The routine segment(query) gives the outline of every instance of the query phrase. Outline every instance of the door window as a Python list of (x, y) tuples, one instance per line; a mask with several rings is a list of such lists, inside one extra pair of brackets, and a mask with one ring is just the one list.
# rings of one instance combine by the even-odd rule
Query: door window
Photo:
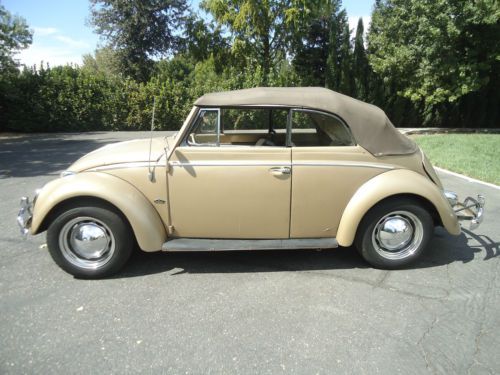
[(219, 130), (220, 126), (219, 113), (219, 109), (203, 109), (200, 110), (193, 126), (187, 140), (188, 145), (195, 146), (205, 146), (209, 145), (215, 146), (219, 144)]
[(196, 119), (187, 138), (186, 143), (191, 146), (278, 146), (282, 147), (286, 146), (287, 127), (289, 110), (286, 108), (221, 108), (219, 109), (201, 109), (198, 114)]

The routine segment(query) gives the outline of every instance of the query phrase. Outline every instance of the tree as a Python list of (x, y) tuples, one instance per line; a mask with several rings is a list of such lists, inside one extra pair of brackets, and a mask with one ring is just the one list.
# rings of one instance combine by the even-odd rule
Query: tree
[(180, 42), (179, 51), (185, 55), (191, 57), (195, 63), (204, 61), (213, 56), (219, 73), (231, 62), (230, 42), (226, 36), (224, 36), (220, 26), (216, 26), (213, 22), (207, 22), (195, 14), (191, 14), (186, 20), (185, 27), (185, 32)]
[(302, 16), (300, 20), (292, 26), (291, 40), (292, 64), (302, 80), (303, 85), (310, 86), (325, 86), (326, 78), (326, 62), (328, 57), (330, 38), (330, 26), (331, 18), (329, 13), (325, 12), (324, 8), (310, 4), (311, 8), (303, 8), (300, 13)]
[(352, 58), (352, 50), (347, 15), (344, 9), (341, 9), (341, 0), (320, 0), (308, 3), (307, 8), (304, 4), (300, 12), (301, 16), (297, 24), (292, 30), (292, 40), (293, 64), (297, 71), (303, 79), (305, 85), (321, 85), (350, 95), (354, 85), (351, 72)]
[(354, 43), (353, 60), (352, 71), (355, 82), (355, 96), (361, 100), (367, 100), (368, 98), (369, 82), (371, 74), (364, 43), (364, 28), (363, 19), (360, 17), (358, 21)]
[(233, 51), (237, 54), (252, 58), (253, 63), (261, 68), (263, 75), (262, 84), (267, 86), (272, 65), (284, 55), (285, 45), (287, 38), (287, 23), (295, 13), (289, 0), (229, 0), (225, 1), (217, 0), (204, 0), (201, 5), (203, 9), (208, 11), (220, 25), (226, 26), (232, 35)]
[(32, 42), (32, 33), (29, 29), (27, 24), (24, 18), (17, 16), (13, 16), (10, 12), (6, 10), (4, 6), (0, 5), (0, 73), (10, 70), (18, 66), (18, 62), (14, 59), (14, 55), (22, 49), (27, 48)]
[(352, 71), (352, 65), (353, 61), (352, 56), (352, 50), (349, 25), (347, 19), (346, 11), (343, 11), (341, 21), (339, 24), (341, 27), (341, 31), (339, 35), (340, 41), (340, 47), (339, 52), (337, 55), (338, 59), (337, 63), (338, 81), (337, 91), (352, 96), (355, 85), (353, 72)]
[(95, 74), (100, 73), (106, 76), (111, 77), (116, 77), (121, 75), (120, 62), (118, 54), (112, 48), (108, 47), (102, 47), (95, 50), (94, 55), (90, 54), (84, 54), (82, 58), (83, 62), (82, 68), (91, 72)]
[(471, 126), (471, 120), (478, 127), (478, 121), (485, 126), (492, 126), (498, 119), (498, 109), (500, 102), (498, 90), (500, 67), (500, 8), (498, 1), (492, 0), (463, 1), (459, 0), (437, 1), (423, 0), (380, 0), (376, 4), (372, 17), (371, 29), (368, 38), (370, 54), (369, 59), (374, 70), (387, 85), (394, 85), (398, 95), (410, 99), (421, 113), (427, 125), (440, 125), (444, 123), (466, 126)]
[(95, 26), (96, 32), (109, 42), (109, 46), (116, 50), (124, 73), (141, 81), (147, 80), (154, 64), (152, 59), (164, 57), (177, 49), (179, 38), (179, 33), (183, 28), (185, 12), (187, 8), (185, 0), (91, 0), (91, 23)]

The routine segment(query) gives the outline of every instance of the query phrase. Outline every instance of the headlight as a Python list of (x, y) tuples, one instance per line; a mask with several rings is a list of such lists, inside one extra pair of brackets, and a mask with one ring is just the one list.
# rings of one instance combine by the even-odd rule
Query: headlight
[(69, 170), (64, 170), (66, 171), (61, 172), (60, 177), (62, 178), (74, 175), (77, 173)]

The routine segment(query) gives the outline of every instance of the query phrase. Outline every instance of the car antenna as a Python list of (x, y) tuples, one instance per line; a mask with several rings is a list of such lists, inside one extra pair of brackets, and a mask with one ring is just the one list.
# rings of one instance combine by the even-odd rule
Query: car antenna
[(154, 169), (151, 168), (151, 159), (152, 145), (154, 126), (155, 115), (156, 101), (156, 97), (153, 97), (153, 107), (151, 125), (151, 132), (149, 148), (148, 165), (148, 177), (149, 181), (154, 182), (155, 182)]

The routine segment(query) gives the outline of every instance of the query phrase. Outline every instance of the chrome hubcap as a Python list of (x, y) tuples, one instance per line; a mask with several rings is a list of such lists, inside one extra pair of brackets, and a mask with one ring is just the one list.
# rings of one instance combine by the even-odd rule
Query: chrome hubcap
[(372, 235), (372, 243), (378, 254), (388, 259), (402, 259), (411, 255), (419, 248), (423, 238), (423, 226), (419, 218), (411, 212), (405, 211), (395, 211), (382, 217), (375, 226)]
[(94, 223), (79, 223), (74, 226), (70, 232), (70, 243), (75, 252), (82, 257), (86, 259), (95, 259), (100, 258), (107, 249), (109, 244), (109, 239), (104, 228)]
[(107, 225), (97, 219), (88, 217), (79, 217), (71, 220), (63, 226), (59, 236), (59, 243), (63, 256), (71, 263), (81, 268), (90, 269), (96, 269), (105, 265), (111, 258), (115, 250), (115, 243), (113, 235)]
[(379, 229), (377, 235), (378, 242), (386, 249), (390, 251), (397, 250), (407, 245), (411, 241), (413, 234), (413, 228), (408, 220), (398, 215), (393, 217), (388, 217), (379, 225)]

